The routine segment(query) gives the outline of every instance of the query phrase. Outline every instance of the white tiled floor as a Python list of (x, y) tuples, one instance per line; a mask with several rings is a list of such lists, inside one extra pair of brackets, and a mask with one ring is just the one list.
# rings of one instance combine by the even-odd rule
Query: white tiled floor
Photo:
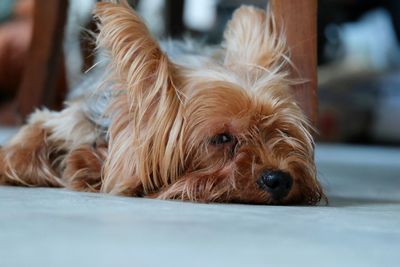
[(400, 258), (400, 150), (394, 149), (319, 145), (317, 151), (318, 167), (321, 179), (327, 190), (330, 200), (329, 206), (303, 207), (199, 204), (118, 197), (97, 194), (79, 193), (58, 189), (36, 189), (0, 187), (0, 266), (139, 266), (241, 266), (398, 266)]

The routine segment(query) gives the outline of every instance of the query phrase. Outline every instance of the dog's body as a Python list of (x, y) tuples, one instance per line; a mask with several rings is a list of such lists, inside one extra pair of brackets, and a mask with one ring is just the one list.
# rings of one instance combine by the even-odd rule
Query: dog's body
[(290, 85), (284, 66), (286, 61), (284, 37), (276, 27), (271, 13), (249, 7), (243, 7), (236, 11), (225, 32), (225, 46), (202, 54), (193, 49), (173, 43), (161, 49), (137, 15), (124, 3), (99, 3), (95, 13), (99, 21), (98, 46), (108, 52), (110, 62), (105, 69), (83, 84), (84, 90), (72, 97), (66, 108), (60, 112), (36, 111), (14, 139), (0, 151), (0, 184), (67, 187), (75, 190), (101, 192), (125, 195), (203, 201), (261, 203), (297, 203), (316, 204), (324, 195), (316, 178), (313, 150), (313, 143), (305, 117), (291, 96)]

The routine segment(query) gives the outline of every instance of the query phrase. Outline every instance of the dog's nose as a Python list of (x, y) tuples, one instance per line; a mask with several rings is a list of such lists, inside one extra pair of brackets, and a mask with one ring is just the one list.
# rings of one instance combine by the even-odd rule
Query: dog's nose
[(292, 185), (292, 177), (288, 173), (281, 171), (274, 171), (268, 170), (263, 172), (257, 182), (257, 183), (262, 190), (269, 192), (274, 200), (279, 200), (287, 196), (291, 189)]

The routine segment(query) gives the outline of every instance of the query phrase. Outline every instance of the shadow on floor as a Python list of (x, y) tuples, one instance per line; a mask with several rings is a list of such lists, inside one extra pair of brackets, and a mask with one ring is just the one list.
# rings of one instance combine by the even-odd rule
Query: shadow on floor
[(385, 205), (400, 205), (400, 200), (398, 199), (387, 199), (365, 198), (349, 197), (335, 196), (330, 196), (329, 198), (329, 202), (328, 206), (331, 207), (347, 207), (354, 206)]

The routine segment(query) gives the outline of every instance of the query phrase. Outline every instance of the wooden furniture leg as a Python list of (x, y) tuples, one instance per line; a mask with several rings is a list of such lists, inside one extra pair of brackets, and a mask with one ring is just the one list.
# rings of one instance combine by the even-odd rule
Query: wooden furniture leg
[(37, 107), (44, 106), (51, 108), (60, 108), (59, 100), (63, 98), (66, 88), (65, 78), (64, 74), (62, 50), (64, 28), (67, 14), (68, 0), (35, 0), (33, 35), (29, 52), (29, 56), (27, 64), (25, 68), (21, 84), (18, 93), (16, 105), (18, 114), (23, 118), (29, 114)]
[(295, 86), (295, 94), (301, 106), (309, 118), (312, 125), (316, 126), (317, 116), (317, 0), (270, 0), (270, 5), (279, 25), (285, 30), (290, 51), (291, 59), (295, 67), (291, 72), (294, 79), (304, 79), (306, 82), (299, 84)]

